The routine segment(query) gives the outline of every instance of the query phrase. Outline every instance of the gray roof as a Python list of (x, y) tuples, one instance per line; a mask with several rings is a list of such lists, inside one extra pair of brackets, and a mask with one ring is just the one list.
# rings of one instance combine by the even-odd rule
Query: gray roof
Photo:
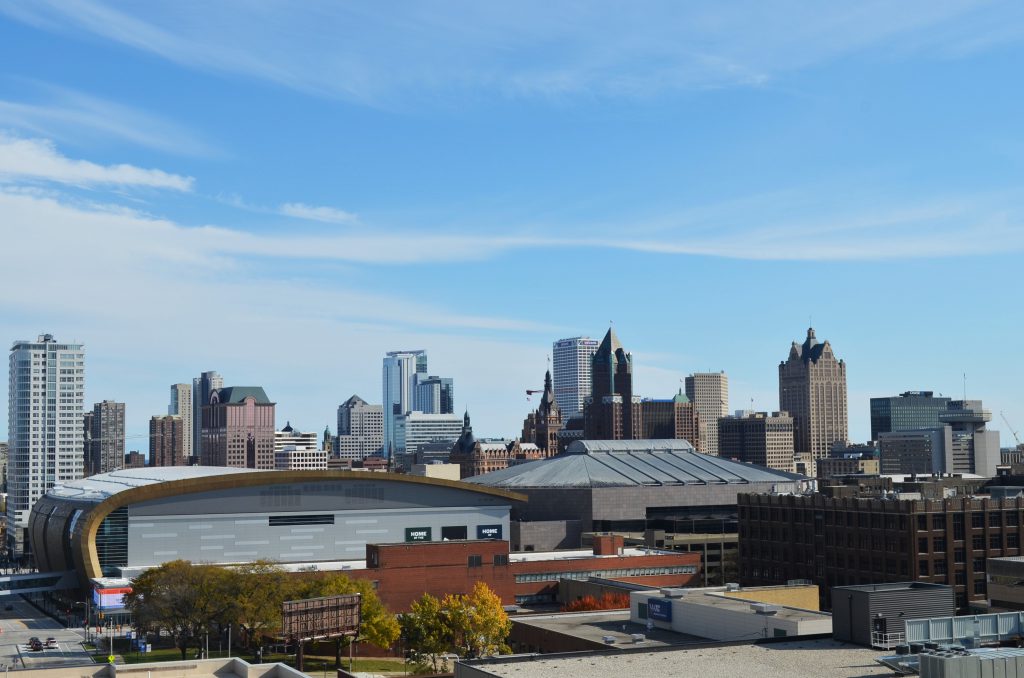
[(571, 443), (565, 452), (556, 456), (465, 479), (468, 482), (509, 489), (528, 488), (642, 486), (679, 485), (735, 484), (786, 482), (805, 479), (800, 475), (698, 453), (686, 440), (577, 441)]
[(219, 402), (224, 403), (238, 404), (243, 403), (246, 397), (253, 396), (257, 404), (270, 404), (269, 398), (267, 397), (263, 388), (258, 386), (235, 386), (222, 388), (217, 391)]
[(116, 494), (132, 488), (184, 479), (194, 479), (238, 473), (264, 473), (265, 471), (243, 468), (207, 466), (170, 466), (166, 467), (155, 467), (122, 469), (77, 480), (63, 482), (47, 491), (46, 495), (50, 497), (98, 503)]

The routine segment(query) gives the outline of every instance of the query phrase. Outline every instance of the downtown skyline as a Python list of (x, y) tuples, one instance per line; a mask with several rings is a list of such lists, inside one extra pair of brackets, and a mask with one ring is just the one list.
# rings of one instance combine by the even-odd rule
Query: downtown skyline
[(742, 10), (654, 3), (632, 16), (603, 6), (573, 10), (529, 3), (505, 9), (457, 5), (385, 16), (372, 4), (316, 9), (168, 6), (125, 9), (99, 3), (0, 3), (0, 245), (0, 325), (6, 345), (47, 332), (87, 347), (85, 407), (105, 399), (126, 403), (127, 449), (143, 449), (150, 416), (166, 412), (168, 386), (216, 369), (229, 385), (261, 385), (278, 406), (277, 417), (304, 430), (323, 430), (349, 395), (380, 403), (380, 361), (386, 352), (418, 346), (457, 383), (455, 411), (469, 410), (479, 436), (513, 436), (535, 404), (524, 392), (542, 385), (552, 340), (576, 336), (602, 337), (610, 321), (633, 358), (637, 394), (670, 398), (692, 371), (726, 371), (732, 409), (778, 409), (777, 365), (811, 324), (848, 364), (850, 438), (862, 442), (870, 435), (868, 398), (924, 389), (960, 398), (983, 399), (1006, 447), (1014, 442), (999, 412), (1024, 431), (1024, 367), (1014, 348), (1024, 328), (1016, 269), (1024, 252), (1024, 140), (1019, 123), (1024, 95), (1013, 87), (1024, 46), (1015, 29), (1023, 9), (1011, 3), (865, 3), (854, 9), (753, 4)]

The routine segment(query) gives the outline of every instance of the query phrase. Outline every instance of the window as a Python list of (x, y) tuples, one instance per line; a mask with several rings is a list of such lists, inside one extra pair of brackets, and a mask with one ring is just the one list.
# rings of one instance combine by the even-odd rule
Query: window
[(933, 539), (933, 548), (935, 552), (944, 552), (946, 549), (946, 541), (944, 537), (937, 537)]
[(972, 539), (972, 546), (974, 550), (984, 550), (985, 546), (984, 535), (974, 535)]
[(965, 563), (965, 549), (961, 548), (954, 549), (954, 559), (956, 563)]
[(973, 528), (980, 528), (984, 527), (984, 514), (980, 513), (973, 513), (971, 523)]
[(966, 585), (966, 572), (955, 572), (955, 585)]
[(336, 517), (332, 514), (318, 514), (316, 515), (287, 515), (269, 516), (269, 526), (273, 527), (278, 526), (324, 525), (333, 525)]
[(466, 526), (443, 526), (441, 529), (441, 537), (442, 541), (457, 540), (466, 540), (468, 531)]
[(946, 516), (941, 514), (937, 514), (932, 517), (932, 530), (945, 530), (946, 526)]
[(927, 521), (927, 514), (921, 514), (917, 516), (917, 522), (918, 530), (928, 530)]
[(989, 513), (989, 527), (1000, 527), (1002, 524), (1001, 513), (997, 511)]
[(984, 558), (975, 558), (973, 561), (973, 569), (975, 573), (981, 573), (985, 572), (986, 567)]
[(495, 554), (493, 557), (493, 564), (497, 566), (507, 566), (509, 563), (509, 556), (506, 554)]
[(947, 573), (947, 564), (945, 560), (935, 560), (934, 563), (934, 575), (943, 575)]
[(929, 560), (919, 560), (919, 576), (929, 576)]
[(918, 549), (919, 553), (928, 553), (928, 538), (919, 538), (919, 544)]
[(1002, 549), (1002, 544), (1003, 540), (1002, 538), (1002, 534), (990, 534), (990, 549)]
[(482, 567), (482, 555), (470, 555), (468, 558), (468, 567)]
[(1017, 533), (1008, 533), (1006, 536), (1006, 544), (1007, 548), (1019, 548), (1019, 537)]
[(986, 583), (984, 579), (974, 580), (974, 594), (986, 594)]

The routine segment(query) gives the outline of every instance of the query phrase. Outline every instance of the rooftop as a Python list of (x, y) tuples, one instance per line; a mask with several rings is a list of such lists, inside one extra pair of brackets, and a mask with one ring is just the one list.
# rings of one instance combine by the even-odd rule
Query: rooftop
[(558, 656), (544, 655), (522, 655), (514, 658), (469, 662), (470, 666), (485, 675), (513, 678), (541, 678), (584, 675), (590, 678), (619, 678), (623, 676), (658, 676), (662, 678), (689, 678), (693, 676), (704, 678), (735, 678), (739, 676), (756, 676), (760, 678), (790, 678), (794, 676), (814, 676), (818, 678), (864, 678), (868, 676), (889, 676), (891, 672), (875, 662), (878, 652), (837, 642), (830, 639), (821, 639), (745, 645), (727, 644), (689, 649), (674, 647), (644, 651), (576, 653)]
[(66, 499), (99, 503), (116, 494), (132, 488), (185, 479), (195, 479), (237, 473), (267, 472), (244, 468), (197, 466), (179, 466), (175, 467), (155, 467), (122, 469), (56, 485), (47, 492), (48, 496)]
[(578, 440), (572, 442), (564, 453), (550, 458), (535, 461), (467, 479), (468, 482), (503, 488), (600, 487), (635, 486), (733, 484), (788, 482), (803, 480), (804, 476), (698, 453), (686, 440), (646, 440), (594, 441)]

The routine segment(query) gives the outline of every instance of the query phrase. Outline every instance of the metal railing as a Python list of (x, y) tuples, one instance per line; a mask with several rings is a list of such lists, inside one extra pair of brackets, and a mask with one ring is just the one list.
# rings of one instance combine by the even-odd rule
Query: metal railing
[(874, 648), (889, 650), (905, 643), (905, 634), (901, 632), (887, 633), (872, 631), (871, 636), (871, 646)]

